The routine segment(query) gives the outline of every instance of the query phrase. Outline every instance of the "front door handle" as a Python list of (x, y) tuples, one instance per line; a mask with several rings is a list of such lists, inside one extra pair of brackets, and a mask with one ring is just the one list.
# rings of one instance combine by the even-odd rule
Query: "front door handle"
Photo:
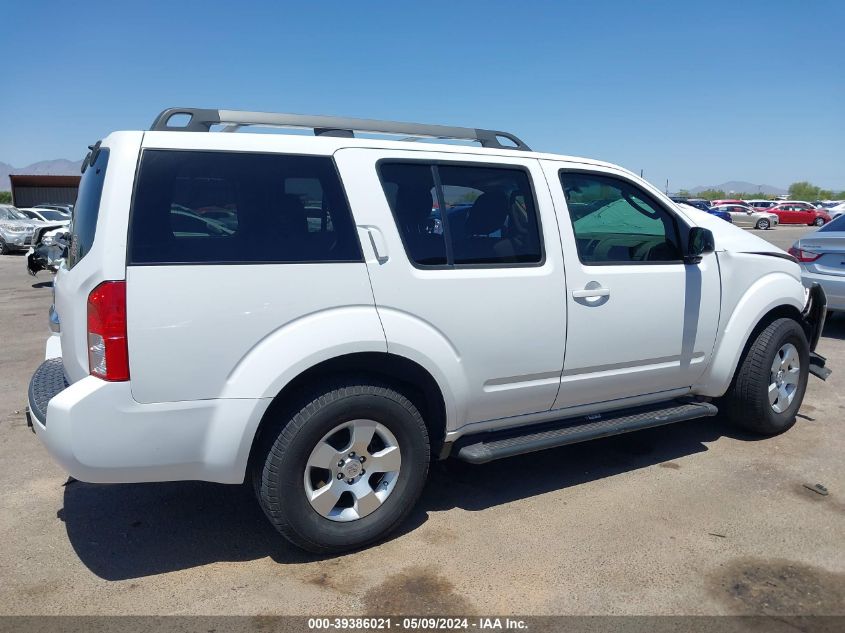
[(579, 290), (572, 291), (573, 298), (583, 298), (606, 297), (610, 295), (610, 288), (598, 287)]

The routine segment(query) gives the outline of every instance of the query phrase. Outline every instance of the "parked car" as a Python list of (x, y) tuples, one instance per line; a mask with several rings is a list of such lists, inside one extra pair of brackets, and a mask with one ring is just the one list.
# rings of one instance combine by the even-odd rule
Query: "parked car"
[(709, 211), (711, 206), (706, 200), (702, 199), (693, 199), (680, 196), (670, 196), (670, 198), (673, 202), (681, 204), (686, 204), (693, 207), (703, 211)]
[(48, 225), (36, 229), (32, 238), (32, 244), (27, 253), (27, 272), (34, 277), (40, 270), (47, 270), (54, 273), (58, 270), (59, 265), (63, 262), (67, 255), (67, 251), (70, 244), (70, 236), (66, 225), (57, 227)]
[(827, 212), (831, 217), (833, 219), (841, 216), (845, 211), (845, 202), (839, 204), (828, 209)]
[[(825, 292), (816, 284), (806, 293), (796, 261), (778, 248), (705, 213), (682, 211), (655, 187), (625, 169), (603, 162), (533, 152), (508, 132), (355, 119), (216, 110), (170, 109), (159, 115), (149, 132), (116, 132), (95, 145), (85, 160), (67, 260), (58, 268), (46, 360), (31, 377), (27, 419), (51, 455), (78, 480), (101, 483), (190, 480), (252, 485), (264, 513), (279, 532), (303, 549), (325, 553), (363, 547), (384, 537), (408, 515), (422, 491), (432, 457), (480, 463), (638, 429), (724, 413), (727, 419), (755, 433), (774, 436), (794, 425), (810, 373), (826, 378), (823, 358), (814, 353), (826, 311)], [(193, 223), (188, 231), (178, 230), (182, 216), (207, 205), (235, 211), (237, 231)], [(475, 140), (482, 148), (353, 137), (354, 132)], [(220, 125), (310, 128), (316, 136), (210, 132)], [(431, 212), (452, 206), (435, 233)], [(190, 121), (180, 128), (170, 121), (177, 113)], [(309, 223), (318, 208), (325, 221)]]
[(780, 202), (768, 210), (778, 216), (781, 224), (795, 224), (813, 226), (821, 226), (830, 221), (832, 217), (826, 212), (818, 209), (808, 202), (796, 201), (789, 201), (785, 202)]
[(45, 222), (56, 223), (66, 225), (70, 223), (70, 216), (67, 214), (57, 210), (41, 208), (19, 208), (18, 210), (23, 214), (30, 219)]
[(64, 213), (71, 216), (74, 206), (73, 204), (42, 203), (40, 204), (34, 205), (34, 208), (41, 209), (47, 209), (56, 210)]
[(699, 208), (685, 203), (675, 203), (679, 205), (682, 211), (704, 212), (717, 217), (730, 223), (733, 223), (730, 214), (722, 210), (714, 208), (709, 208), (705, 211), (703, 211)]
[(750, 206), (756, 210), (767, 210), (776, 205), (778, 203), (772, 200), (758, 199), (753, 199), (751, 200), (743, 201), (743, 204)]
[(714, 206), (713, 209), (724, 212), (729, 214), (734, 224), (744, 227), (750, 227), (762, 230), (773, 228), (777, 226), (779, 222), (779, 217), (775, 214), (760, 210), (756, 210), (751, 207), (745, 205), (729, 204)]
[(804, 235), (789, 249), (789, 253), (799, 260), (802, 270), (802, 279), (806, 287), (811, 287), (817, 283), (821, 285), (828, 299), (828, 309), (832, 311), (845, 311), (845, 216), (840, 216), (817, 230)]
[(718, 206), (728, 204), (744, 205), (747, 204), (743, 201), (738, 199), (721, 199), (719, 200), (713, 200), (710, 206)]
[(35, 228), (44, 223), (29, 218), (14, 206), (0, 203), (0, 255), (4, 255), (18, 251), (25, 251), (30, 245)]

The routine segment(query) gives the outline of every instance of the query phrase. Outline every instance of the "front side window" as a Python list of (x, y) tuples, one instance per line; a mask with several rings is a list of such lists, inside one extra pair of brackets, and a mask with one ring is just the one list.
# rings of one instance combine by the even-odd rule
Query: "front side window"
[(579, 258), (583, 264), (663, 263), (681, 261), (682, 257), (676, 219), (639, 188), (625, 180), (601, 174), (561, 171), (560, 177), (574, 231)]
[(378, 167), (387, 200), (393, 213), (409, 258), (418, 266), (455, 266), (539, 264), (543, 259), (537, 211), (528, 173), (520, 168), (482, 166), (473, 164), (429, 163), (397, 163), (383, 162)]
[(332, 160), (327, 157), (195, 151), (145, 150), (140, 165), (130, 222), (129, 264), (203, 263), (280, 263), (361, 261), (362, 257), (353, 221)]

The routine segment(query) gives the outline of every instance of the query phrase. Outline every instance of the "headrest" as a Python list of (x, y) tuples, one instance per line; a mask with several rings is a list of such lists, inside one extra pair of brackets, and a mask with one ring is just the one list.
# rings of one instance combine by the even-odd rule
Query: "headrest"
[(506, 195), (500, 192), (488, 192), (481, 195), (477, 198), (468, 213), (466, 223), (466, 235), (488, 235), (503, 227), (508, 213), (508, 201)]

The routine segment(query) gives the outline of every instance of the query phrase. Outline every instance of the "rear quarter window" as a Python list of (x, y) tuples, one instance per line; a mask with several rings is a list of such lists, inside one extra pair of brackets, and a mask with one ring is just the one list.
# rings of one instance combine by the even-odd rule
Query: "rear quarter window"
[(77, 263), (89, 252), (94, 243), (102, 193), (109, 157), (109, 149), (101, 148), (95, 158), (94, 163), (88, 165), (82, 177), (71, 219), (70, 229), (71, 237), (67, 261), (69, 269)]
[(141, 160), (130, 218), (129, 263), (141, 265), (168, 264), (363, 262), (354, 223), (334, 164), (330, 157), (170, 150), (144, 150)]

